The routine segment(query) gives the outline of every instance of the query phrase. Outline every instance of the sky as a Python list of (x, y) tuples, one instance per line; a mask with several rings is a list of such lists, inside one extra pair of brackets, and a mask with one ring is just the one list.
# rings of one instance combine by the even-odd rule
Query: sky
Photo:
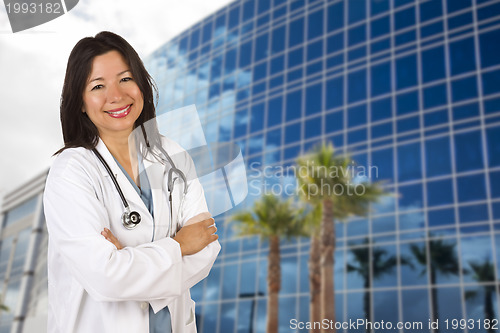
[(52, 154), (63, 146), (59, 115), (59, 101), (68, 57), (74, 45), (82, 38), (94, 35), (100, 31), (109, 30), (122, 36), (132, 45), (143, 59), (171, 39), (212, 13), (232, 2), (232, 0), (147, 0), (139, 2), (130, 0), (80, 0), (76, 7), (64, 15), (44, 24), (22, 32), (12, 33), (5, 8), (1, 3), (0, 5), (0, 147), (4, 153), (0, 169), (0, 204), (3, 196), (48, 169), (52, 160)]

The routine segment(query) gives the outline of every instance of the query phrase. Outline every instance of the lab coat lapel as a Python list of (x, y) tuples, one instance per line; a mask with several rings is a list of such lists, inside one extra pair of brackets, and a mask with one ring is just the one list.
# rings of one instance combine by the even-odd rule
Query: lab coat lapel
[(148, 154), (143, 160), (144, 167), (149, 181), (152, 193), (153, 201), (153, 207), (154, 217), (156, 221), (161, 221), (168, 217), (163, 216), (163, 208), (167, 199), (163, 197), (163, 187), (165, 167), (163, 164), (157, 161), (152, 157)]

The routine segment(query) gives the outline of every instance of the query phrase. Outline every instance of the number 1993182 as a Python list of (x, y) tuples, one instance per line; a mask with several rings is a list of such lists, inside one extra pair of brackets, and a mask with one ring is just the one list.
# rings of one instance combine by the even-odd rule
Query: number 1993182
[(28, 13), (35, 14), (63, 14), (61, 3), (36, 3), (18, 2), (13, 3), (6, 3), (6, 9), (8, 14), (14, 13), (15, 14), (20, 14), (20, 13), (24, 14)]

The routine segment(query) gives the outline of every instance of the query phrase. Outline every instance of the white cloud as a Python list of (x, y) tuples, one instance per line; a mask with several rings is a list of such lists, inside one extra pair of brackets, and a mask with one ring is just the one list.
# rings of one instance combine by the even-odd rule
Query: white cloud
[(147, 0), (140, 3), (130, 0), (81, 0), (75, 8), (65, 15), (40, 26), (14, 34), (10, 32), (10, 27), (5, 8), (0, 5), (0, 117), (0, 147), (3, 151), (2, 164), (0, 171), (0, 197), (10, 190), (32, 178), (49, 166), (52, 154), (63, 144), (59, 120), (59, 101), (67, 58), (74, 44), (83, 37), (95, 35), (99, 31), (108, 30), (118, 33), (130, 42), (143, 58), (189, 27), (231, 2), (227, 0), (191, 0), (185, 1), (163, 0)]

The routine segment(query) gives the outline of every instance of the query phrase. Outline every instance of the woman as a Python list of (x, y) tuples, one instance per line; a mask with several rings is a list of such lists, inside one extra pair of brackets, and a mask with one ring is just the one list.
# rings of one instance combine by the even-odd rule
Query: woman
[[(105, 332), (135, 333), (148, 332), (196, 332), (194, 303), (191, 299), (189, 289), (208, 275), (220, 249), (215, 225), (208, 212), (201, 185), (195, 177), (187, 177), (185, 184), (175, 185), (169, 194), (167, 175), (172, 166), (158, 159), (130, 158), (129, 136), (134, 129), (155, 117), (152, 81), (136, 52), (122, 37), (109, 32), (101, 32), (94, 37), (84, 38), (77, 43), (69, 57), (60, 106), (64, 143), (50, 170), (44, 194), (44, 208), (49, 235), (48, 270), (49, 296), (48, 333)], [(140, 213), (141, 221), (136, 226), (126, 227), (122, 220), (125, 208), (113, 180), (114, 175), (132, 211)], [(151, 140), (155, 150), (159, 144), (170, 154), (186, 153), (177, 144), (153, 133)], [(192, 160), (188, 157), (175, 160), (175, 166), (187, 175), (195, 174)], [(172, 224), (181, 226), (179, 230), (171, 230)]]

